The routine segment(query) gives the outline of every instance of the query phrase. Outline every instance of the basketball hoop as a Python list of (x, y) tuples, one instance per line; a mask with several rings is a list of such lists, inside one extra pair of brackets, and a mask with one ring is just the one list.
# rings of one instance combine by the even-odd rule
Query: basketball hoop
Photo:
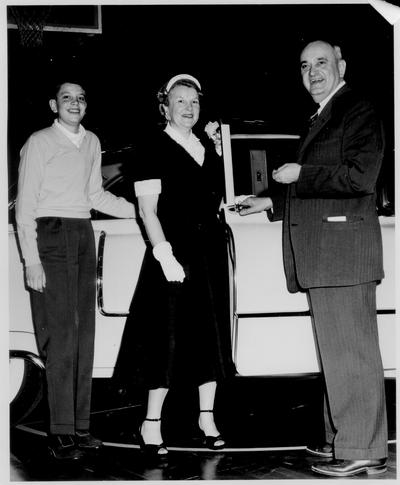
[(43, 30), (47, 19), (51, 10), (51, 6), (10, 6), (11, 12), (14, 18), (18, 28), (20, 37), (21, 46), (31, 48), (43, 46)]

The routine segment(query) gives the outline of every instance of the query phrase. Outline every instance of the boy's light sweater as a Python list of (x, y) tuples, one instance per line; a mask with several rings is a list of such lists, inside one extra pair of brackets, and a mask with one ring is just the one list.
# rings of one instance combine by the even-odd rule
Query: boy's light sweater
[(45, 217), (90, 218), (90, 212), (92, 208), (117, 217), (126, 218), (135, 217), (134, 205), (104, 190), (102, 186), (101, 163), (101, 150), (100, 143), (96, 135), (87, 130), (79, 149), (62, 132), (54, 125), (32, 134), (21, 150), (21, 157), (19, 171), (18, 194), (16, 204), (16, 217), (18, 233), (23, 257), (27, 266), (40, 263), (37, 245), (36, 221), (37, 217)]

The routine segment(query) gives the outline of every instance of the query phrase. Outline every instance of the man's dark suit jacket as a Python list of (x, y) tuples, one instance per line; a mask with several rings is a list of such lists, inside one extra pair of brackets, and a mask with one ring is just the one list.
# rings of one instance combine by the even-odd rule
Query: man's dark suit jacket
[(377, 216), (375, 186), (382, 162), (384, 147), (384, 139), (382, 125), (370, 103), (358, 97), (346, 84), (332, 98), (324, 108), (311, 129), (301, 142), (297, 162), (302, 166), (298, 181), (289, 185), (285, 201), (273, 198), (273, 220), (283, 218), (283, 257), (288, 289), (292, 292), (314, 287), (347, 286), (383, 279), (382, 242), (379, 221)]

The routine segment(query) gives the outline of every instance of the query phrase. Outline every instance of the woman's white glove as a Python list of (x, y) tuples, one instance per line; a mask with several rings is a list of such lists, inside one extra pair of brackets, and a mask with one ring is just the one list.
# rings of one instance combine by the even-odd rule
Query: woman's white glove
[(177, 261), (172, 252), (172, 247), (168, 241), (163, 241), (154, 246), (153, 250), (153, 254), (155, 258), (159, 261), (167, 281), (172, 282), (174, 281), (183, 282), (185, 275), (184, 270), (180, 263)]

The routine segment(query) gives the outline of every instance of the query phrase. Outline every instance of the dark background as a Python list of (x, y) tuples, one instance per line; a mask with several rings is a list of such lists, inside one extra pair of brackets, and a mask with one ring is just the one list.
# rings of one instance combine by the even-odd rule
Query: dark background
[[(388, 142), (388, 164), (393, 164), (394, 73), (393, 66), (393, 28), (371, 5), (245, 5), (102, 5), (102, 34), (44, 32), (42, 47), (21, 47), (18, 30), (8, 29), (8, 124), (9, 183), (16, 179), (19, 150), (31, 132), (49, 125), (53, 120), (48, 104), (49, 88), (58, 78), (75, 80), (85, 86), (88, 94), (88, 112), (83, 124), (99, 136), (104, 149), (133, 144), (152, 126), (159, 122), (158, 108), (155, 95), (163, 83), (177, 73), (190, 73), (199, 79), (203, 87), (202, 120), (221, 119), (225, 121), (262, 120), (269, 130), (297, 133), (305, 116), (314, 111), (313, 103), (303, 87), (299, 73), (299, 54), (305, 42), (321, 38), (339, 44), (347, 64), (346, 80), (352, 86), (364, 92), (375, 104), (384, 119)], [(84, 6), (72, 5), (65, 8), (59, 22), (69, 25), (76, 19), (84, 21), (87, 13)]]

